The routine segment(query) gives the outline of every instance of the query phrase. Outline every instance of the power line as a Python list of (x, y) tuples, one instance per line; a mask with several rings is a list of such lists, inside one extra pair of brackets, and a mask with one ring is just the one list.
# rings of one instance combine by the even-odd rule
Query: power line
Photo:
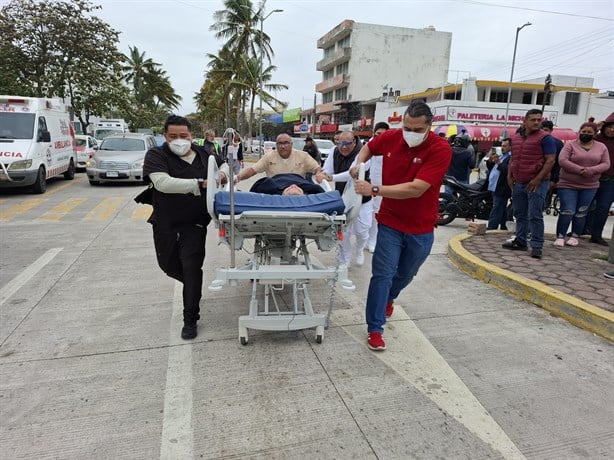
[(466, 3), (469, 3), (486, 6), (504, 8), (545, 13), (584, 18), (602, 20), (614, 22), (614, 19), (610, 18), (602, 17), (598, 17), (568, 13), (530, 8), (513, 6), (506, 5), (494, 4), (473, 0), (462, 0)]

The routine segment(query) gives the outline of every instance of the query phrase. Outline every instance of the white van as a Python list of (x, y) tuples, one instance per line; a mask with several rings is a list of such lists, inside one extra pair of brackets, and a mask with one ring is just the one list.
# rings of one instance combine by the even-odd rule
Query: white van
[(34, 193), (45, 193), (47, 179), (62, 174), (69, 180), (74, 179), (76, 163), (74, 130), (66, 106), (58, 99), (24, 97), (0, 95), (0, 187), (32, 187)]
[(102, 119), (97, 122), (94, 127), (93, 137), (99, 142), (103, 140), (106, 136), (110, 135), (126, 133), (128, 132), (128, 126), (124, 119)]

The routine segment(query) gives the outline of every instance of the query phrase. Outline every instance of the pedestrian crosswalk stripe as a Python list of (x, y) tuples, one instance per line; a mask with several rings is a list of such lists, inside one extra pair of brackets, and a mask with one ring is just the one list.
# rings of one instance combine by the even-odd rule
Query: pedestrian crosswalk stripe
[(40, 219), (53, 221), (57, 221), (61, 219), (80, 204), (87, 200), (84, 198), (74, 198), (61, 203), (56, 206), (41, 216), (40, 215)]
[(0, 212), (0, 221), (10, 221), (14, 219), (17, 215), (22, 214), (38, 206), (47, 200), (47, 198), (32, 198), (24, 201), (9, 208), (5, 211)]
[(152, 206), (148, 205), (139, 205), (133, 212), (131, 216), (132, 219), (139, 220), (147, 220), (150, 216), (152, 212)]
[(105, 220), (111, 217), (113, 214), (126, 199), (126, 197), (110, 197), (106, 198), (84, 217), (84, 220)]

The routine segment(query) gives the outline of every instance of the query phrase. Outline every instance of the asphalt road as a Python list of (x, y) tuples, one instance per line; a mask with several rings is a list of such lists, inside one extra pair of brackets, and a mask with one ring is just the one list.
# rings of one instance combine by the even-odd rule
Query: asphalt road
[[(412, 284), (399, 297), (397, 310), (386, 328), (387, 352), (375, 353), (367, 349), (363, 310), (370, 272), (370, 255), (364, 266), (349, 268), (356, 291), (336, 290), (332, 322), (322, 344), (315, 343), (313, 332), (252, 332), (247, 347), (238, 342), (237, 317), (247, 313), (250, 295), (249, 283), (215, 292), (205, 290), (198, 338), (191, 343), (180, 340), (181, 288), (156, 266), (147, 208), (131, 201), (144, 187), (136, 185), (90, 186), (82, 173), (73, 181), (53, 180), (44, 195), (0, 191), (0, 459), (74, 459), (369, 458), (379, 459), (436, 458), (533, 458), (537, 459), (610, 458), (614, 449), (614, 349), (611, 343), (459, 272), (446, 256), (448, 239), (466, 230), (466, 222), (458, 221), (437, 230), (433, 252)], [(229, 248), (218, 245), (212, 224), (207, 243), (205, 285), (215, 278), (215, 268), (229, 266)], [(314, 282), (309, 291), (317, 311), (324, 311), (331, 293), (326, 285)], [(334, 253), (312, 249), (312, 255), (326, 265), (334, 262)]]

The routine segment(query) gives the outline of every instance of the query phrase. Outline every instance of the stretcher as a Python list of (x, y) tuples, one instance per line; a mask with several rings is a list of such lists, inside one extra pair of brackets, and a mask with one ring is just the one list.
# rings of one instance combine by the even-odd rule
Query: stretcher
[[(224, 190), (217, 184), (218, 169), (214, 159), (210, 158), (208, 166), (207, 189), (207, 208), (217, 228), (220, 242), (231, 248), (231, 267), (217, 269), (216, 276), (208, 288), (213, 291), (220, 291), (226, 285), (235, 286), (241, 281), (248, 281), (251, 285), (251, 295), (248, 314), (238, 318), (240, 344), (248, 344), (248, 329), (272, 331), (292, 331), (315, 328), (315, 342), (321, 343), (329, 322), (334, 300), (334, 290), (337, 285), (349, 290), (355, 289), (353, 282), (348, 278), (347, 267), (341, 266), (323, 267), (314, 262), (310, 256), (308, 244), (314, 242), (320, 251), (337, 251), (344, 227), (359, 214), (362, 198), (355, 193), (351, 181), (342, 196), (327, 183), (320, 184), (327, 191), (321, 194), (297, 196), (285, 196)], [(327, 314), (315, 313), (307, 286), (316, 281), (324, 281), (330, 288), (329, 304)], [(244, 249), (247, 240), (253, 240), (253, 249), (247, 263), (235, 268), (233, 252)], [(278, 301), (282, 291), (289, 293), (292, 300), (284, 309)]]

